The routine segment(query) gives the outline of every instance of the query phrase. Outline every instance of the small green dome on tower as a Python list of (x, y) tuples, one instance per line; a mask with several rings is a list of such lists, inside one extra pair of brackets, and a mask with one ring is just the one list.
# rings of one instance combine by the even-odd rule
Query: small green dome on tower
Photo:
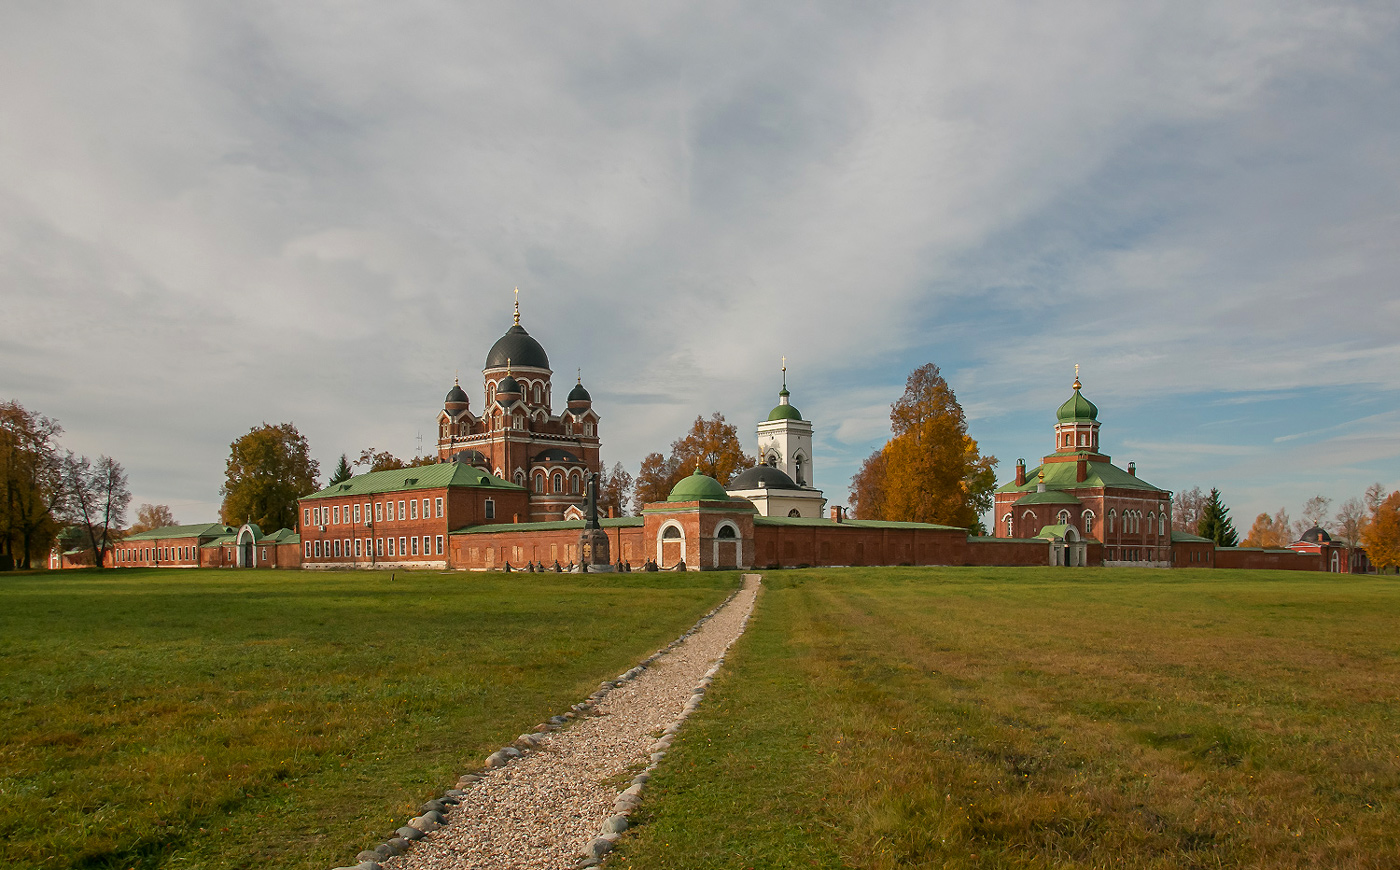
[(786, 360), (784, 356), (782, 371), (782, 387), (779, 394), (780, 400), (778, 405), (774, 407), (768, 416), (767, 421), (792, 420), (802, 420), (800, 412), (790, 404), (789, 399), (790, 393), (786, 386)]
[(793, 406), (787, 402), (788, 392), (785, 388), (780, 394), (782, 401), (771, 410), (768, 416), (768, 421), (774, 421), (786, 419), (795, 420), (802, 420), (800, 412)]
[(729, 501), (730, 497), (723, 486), (715, 479), (701, 473), (697, 468), (693, 474), (682, 479), (671, 491), (667, 498), (667, 502), (718, 501)]
[(1073, 385), (1074, 393), (1070, 399), (1060, 406), (1057, 412), (1057, 417), (1060, 422), (1084, 421), (1089, 422), (1096, 421), (1098, 410), (1094, 404), (1081, 395), (1081, 385), (1077, 373)]

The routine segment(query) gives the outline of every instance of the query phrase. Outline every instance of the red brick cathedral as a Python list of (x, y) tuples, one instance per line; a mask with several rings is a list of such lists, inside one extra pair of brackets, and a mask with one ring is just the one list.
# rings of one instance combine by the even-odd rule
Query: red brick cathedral
[(525, 488), (528, 492), (529, 515), (520, 521), (545, 521), (581, 518), (585, 499), (587, 474), (600, 472), (598, 415), (581, 380), (569, 391), (563, 411), (554, 414), (550, 363), (545, 350), (520, 324), (519, 304), (517, 299), (513, 325), (490, 349), (483, 368), (485, 402), (479, 415), (472, 412), (466, 392), (455, 381), (438, 416), (438, 461), (464, 463)]

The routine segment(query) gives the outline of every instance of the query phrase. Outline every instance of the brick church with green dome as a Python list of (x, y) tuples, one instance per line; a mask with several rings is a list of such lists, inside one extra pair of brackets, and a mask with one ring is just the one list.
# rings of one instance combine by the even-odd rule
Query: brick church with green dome
[(1018, 460), (1015, 479), (997, 490), (994, 497), (996, 538), (1057, 538), (1066, 542), (1101, 545), (1103, 564), (1170, 564), (1172, 557), (1171, 493), (1138, 477), (1133, 462), (1125, 470), (1113, 464), (1110, 457), (1100, 451), (1100, 426), (1097, 407), (1083, 395), (1077, 369), (1072, 395), (1057, 411), (1055, 452), (1043, 457), (1041, 465), (1028, 471), (1024, 460)]

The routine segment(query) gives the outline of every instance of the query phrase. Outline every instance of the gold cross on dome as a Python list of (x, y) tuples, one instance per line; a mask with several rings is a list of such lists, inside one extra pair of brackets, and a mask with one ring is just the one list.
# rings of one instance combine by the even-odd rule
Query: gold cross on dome
[(519, 305), (519, 299), (518, 301), (519, 292), (518, 285), (514, 290), (515, 297), (514, 308), (514, 321), (515, 325), (519, 325), (520, 320)]

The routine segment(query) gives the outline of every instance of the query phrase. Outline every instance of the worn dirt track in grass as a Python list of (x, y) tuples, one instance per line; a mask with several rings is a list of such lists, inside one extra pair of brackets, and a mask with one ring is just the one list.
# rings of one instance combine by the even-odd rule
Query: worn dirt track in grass
[(497, 868), (516, 870), (560, 870), (577, 866), (580, 852), (613, 812), (612, 803), (621, 789), (616, 780), (648, 763), (647, 748), (666, 726), (677, 719), (697, 683), (740, 633), (758, 592), (757, 575), (750, 575), (734, 598), (679, 647), (660, 658), (639, 676), (608, 693), (592, 715), (548, 736), (539, 750), (485, 775), (449, 813), (448, 824), (413, 846), (407, 853), (384, 864), (394, 870), (471, 870)]

